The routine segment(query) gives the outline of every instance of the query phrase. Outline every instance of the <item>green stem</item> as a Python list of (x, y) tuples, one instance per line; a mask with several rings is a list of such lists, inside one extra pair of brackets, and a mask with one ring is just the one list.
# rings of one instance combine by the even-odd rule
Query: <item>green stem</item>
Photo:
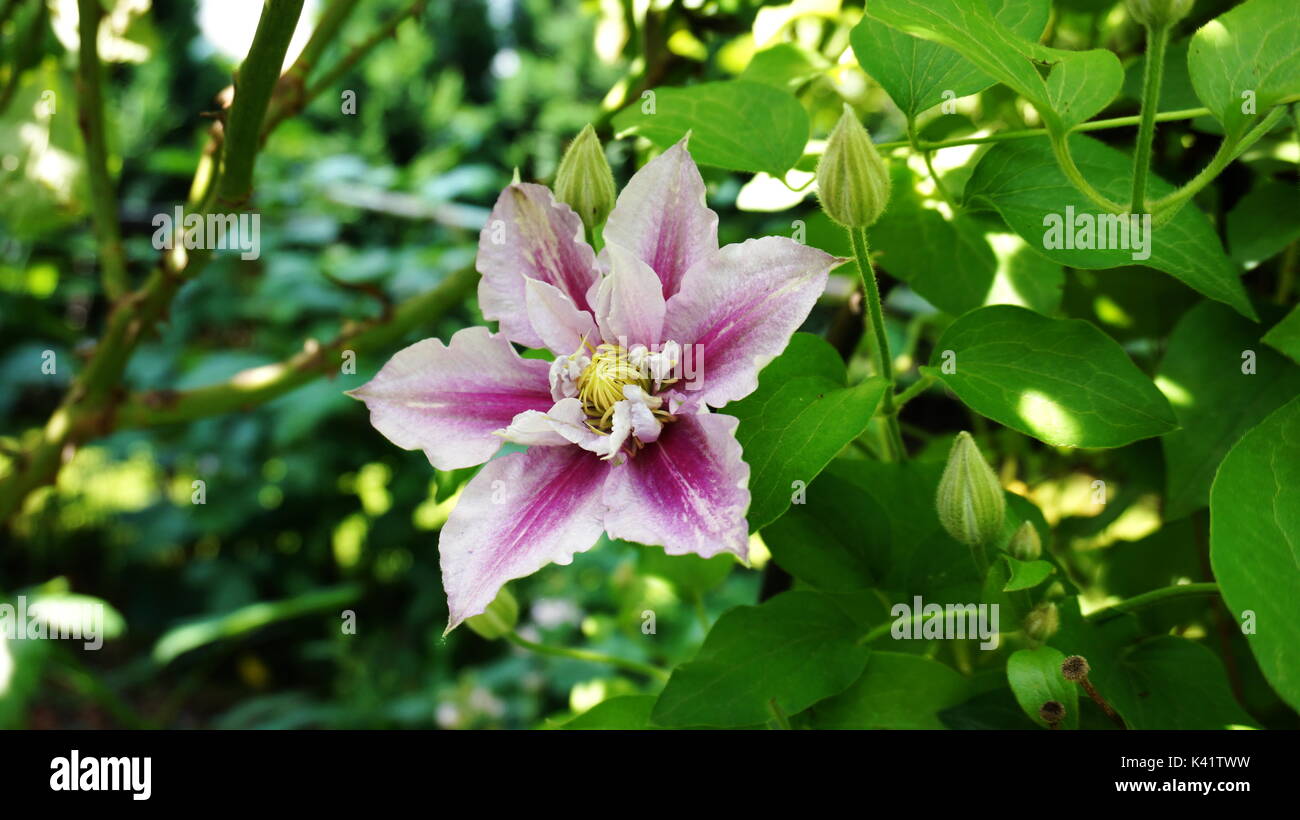
[(935, 170), (932, 160), (932, 150), (921, 148), (915, 125), (915, 117), (909, 117), (907, 124), (907, 132), (910, 143), (914, 151), (922, 156), (929, 175), (939, 195), (954, 213), (958, 210), (957, 205), (944, 184)]
[(669, 680), (669, 673), (652, 665), (582, 649), (553, 646), (533, 642), (521, 637), (516, 631), (505, 635), (506, 639), (515, 645), (538, 654), (575, 659), (589, 662), (605, 664), (621, 668), (663, 681)]
[(1155, 128), (1155, 116), (1158, 108), (1164, 68), (1165, 54), (1170, 32), (1169, 25), (1146, 26), (1147, 48), (1139, 129), (1137, 137), (1134, 165), (1132, 194), (1130, 204), (1130, 213), (1146, 213), (1146, 190), (1152, 154)]
[(923, 372), (919, 379), (910, 386), (895, 396), (894, 401), (894, 411), (896, 415), (906, 403), (929, 388), (937, 379), (928, 373)]
[[(32, 490), (55, 479), (62, 463), (78, 444), (111, 431), (111, 410), (122, 373), (141, 339), (152, 330), (165, 314), (181, 285), (203, 268), (211, 251), (196, 249), (187, 254), (183, 248), (166, 253), (142, 286), (113, 305), (104, 331), (86, 365), (49, 418), (40, 436), (12, 463), (8, 473), (0, 477), (0, 523), (15, 513)], [(224, 167), (221, 182), (227, 191), (240, 191), (243, 199), (250, 188), (254, 157), (258, 149), (257, 127), (267, 106), (265, 96), (276, 83), (292, 31), (301, 10), (302, 0), (266, 0), (250, 54), (241, 67), (224, 153), (228, 159), (239, 159), (239, 172), (232, 174)], [(240, 136), (237, 149), (231, 146), (236, 122)]]
[(1294, 286), (1296, 275), (1297, 261), (1300, 256), (1300, 242), (1293, 242), (1288, 245), (1280, 265), (1279, 274), (1275, 294), (1275, 302), (1280, 305), (1285, 305), (1289, 303), (1291, 292)]
[(151, 391), (129, 395), (118, 408), (115, 417), (115, 429), (141, 428), (188, 421), (247, 409), (262, 404), (329, 373), (338, 373), (341, 352), (348, 349), (357, 355), (387, 349), (415, 327), (427, 327), (458, 306), (473, 289), (479, 277), (471, 267), (455, 273), (435, 288), (397, 305), (390, 318), (346, 330), (329, 343), (312, 347), (274, 365), (258, 367), (238, 374), (228, 381), (184, 391)]
[(1127, 613), (1168, 601), (1192, 597), (1201, 597), (1219, 594), (1219, 587), (1215, 582), (1176, 585), (1162, 588), (1143, 593), (1091, 614), (1085, 619), (1091, 622), (1106, 621)]
[(261, 141), (262, 126), (273, 92), (278, 81), (285, 54), (301, 13), (304, 0), (266, 0), (250, 49), (238, 73), (235, 96), (225, 134), (221, 176), (217, 189), (217, 203), (239, 209), (251, 196), (253, 172)]
[(1150, 205), (1155, 225), (1165, 224), (1194, 196), (1216, 178), (1230, 164), (1273, 128), (1286, 112), (1285, 107), (1278, 105), (1263, 120), (1238, 140), (1225, 136), (1210, 163), (1195, 177), (1182, 187)]
[(775, 698), (773, 698), (768, 701), (769, 710), (772, 714), (778, 728), (784, 730), (791, 730), (792, 728), (788, 717)]
[(877, 372), (886, 382), (886, 390), (881, 402), (881, 413), (884, 418), (893, 461), (905, 460), (907, 456), (893, 404), (894, 380), (891, 354), (884, 322), (879, 289), (874, 270), (871, 264), (865, 229), (861, 228), (849, 228), (849, 233), (858, 269), (862, 280), (868, 308), (869, 321), (875, 337), (874, 349)]
[(117, 201), (107, 162), (107, 142), (103, 102), (102, 75), (97, 46), (97, 36), (103, 12), (99, 0), (78, 0), (80, 36), (78, 73), (79, 123), (85, 144), (88, 178), (92, 201), (91, 213), (100, 255), (103, 288), (110, 302), (120, 299), (129, 289), (125, 253), (119, 230)]
[(1069, 149), (1068, 134), (1051, 134), (1051, 145), (1059, 167), (1074, 187), (1098, 207), (1104, 211), (1117, 214), (1125, 212), (1123, 206), (1107, 198), (1093, 187), (1084, 177), (1075, 162)]
[[(262, 130), (264, 137), (283, 120), (294, 115), (327, 89), (335, 86), (339, 80), (377, 46), (393, 35), (403, 21), (422, 12), (428, 0), (416, 0), (390, 17), (367, 39), (347, 52), (329, 71), (308, 84), (307, 78), (337, 34), (350, 8), (345, 10), (333, 7), (326, 12), (303, 53), (285, 77), (290, 81), (288, 93), (273, 100)], [(338, 0), (338, 5), (354, 6), (355, 0)]]

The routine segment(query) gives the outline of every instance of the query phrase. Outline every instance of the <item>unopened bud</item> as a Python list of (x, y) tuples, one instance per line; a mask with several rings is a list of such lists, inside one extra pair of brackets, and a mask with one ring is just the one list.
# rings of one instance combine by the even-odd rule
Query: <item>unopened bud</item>
[(1195, 0), (1125, 0), (1129, 13), (1136, 21), (1145, 26), (1157, 28), (1167, 27), (1176, 23), (1188, 15), (1192, 8)]
[(1002, 488), (991, 468), (983, 458), (970, 434), (964, 431), (956, 437), (938, 488), (936, 503), (939, 520), (946, 531), (956, 540), (973, 547), (989, 544), (996, 540), (1002, 527), (1005, 510), (1005, 500)]
[(604, 222), (615, 204), (616, 195), (614, 179), (602, 146), (592, 126), (588, 124), (570, 145), (561, 161), (555, 180), (555, 194), (558, 200), (571, 206), (589, 230), (593, 230)]
[(502, 587), (497, 596), (482, 614), (470, 617), (465, 622), (470, 629), (487, 640), (497, 640), (512, 632), (517, 622), (518, 614), (518, 604), (506, 587)]
[(1055, 604), (1051, 602), (1038, 605), (1025, 616), (1023, 626), (1026, 635), (1034, 641), (1040, 643), (1046, 640), (1058, 631), (1060, 624), (1059, 612)]
[(833, 221), (847, 228), (864, 228), (874, 224), (885, 209), (890, 197), (890, 177), (886, 165), (853, 110), (846, 104), (842, 115), (829, 137), (825, 151), (818, 164), (816, 174), (820, 202), (823, 209)]
[(1025, 521), (1013, 536), (1008, 546), (1010, 553), (1016, 558), (1023, 561), (1031, 561), (1040, 557), (1042, 552), (1041, 540), (1036, 528), (1031, 522)]

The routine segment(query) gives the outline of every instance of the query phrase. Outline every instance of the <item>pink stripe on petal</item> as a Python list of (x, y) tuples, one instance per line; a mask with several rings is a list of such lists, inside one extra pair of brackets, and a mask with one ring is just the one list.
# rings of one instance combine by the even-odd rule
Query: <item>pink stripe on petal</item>
[(701, 375), (696, 396), (714, 408), (746, 396), (756, 388), (758, 371), (784, 350), (792, 334), (803, 324), (825, 287), (829, 271), (844, 260), (784, 237), (765, 237), (727, 246), (693, 266), (683, 279), (681, 290), (668, 302), (664, 336), (685, 345), (695, 345), (696, 369)]
[(467, 618), (483, 612), (506, 582), (529, 575), (549, 564), (570, 564), (575, 553), (587, 551), (601, 535), (604, 506), (600, 492), (610, 469), (593, 454), (576, 447), (534, 447), (525, 452), (508, 455), (489, 462), (467, 486), (441, 531), (439, 548), (442, 572), (450, 613), (448, 632)]
[(701, 259), (718, 249), (718, 217), (705, 203), (705, 184), (683, 140), (635, 173), (620, 194), (604, 228), (603, 237), (606, 242), (620, 245), (632, 251), (655, 271), (661, 280), (664, 298), (668, 298), (677, 292), (687, 270)]
[(649, 265), (636, 257), (631, 251), (614, 244), (607, 244), (606, 249), (612, 268), (604, 278), (597, 293), (595, 310), (604, 341), (629, 347), (634, 344), (653, 346), (660, 342), (665, 315), (665, 303), (659, 279)]
[(677, 421), (664, 426), (657, 442), (643, 447), (634, 457), (612, 470), (605, 485), (606, 527), (609, 536), (650, 545), (662, 545), (668, 554), (692, 553), (708, 558), (725, 551), (746, 559), (748, 543), (746, 516), (750, 502), (749, 467), (743, 460), (741, 447), (734, 434), (739, 420), (726, 415), (706, 413), (679, 417)]
[(478, 290), (480, 305), (485, 317), (500, 322), (501, 332), (514, 341), (533, 347), (542, 347), (542, 340), (529, 321), (525, 292), (525, 278), (531, 278), (554, 286), (581, 310), (588, 310), (587, 293), (598, 279), (594, 253), (584, 240), (581, 220), (568, 205), (558, 202), (546, 187), (529, 183), (518, 183), (507, 187), (500, 195), (486, 225), (481, 231), (476, 266), (482, 276)]
[(402, 449), (423, 449), (434, 467), (445, 470), (474, 466), (488, 460), (499, 448), (503, 440), (494, 432), (508, 426), (516, 415), (528, 410), (552, 407), (547, 361), (522, 359), (503, 335), (493, 335), (484, 327), (469, 327), (457, 332), (446, 346), (439, 339), (424, 339), (396, 353), (370, 382), (348, 393), (365, 402), (371, 413), (371, 425)]

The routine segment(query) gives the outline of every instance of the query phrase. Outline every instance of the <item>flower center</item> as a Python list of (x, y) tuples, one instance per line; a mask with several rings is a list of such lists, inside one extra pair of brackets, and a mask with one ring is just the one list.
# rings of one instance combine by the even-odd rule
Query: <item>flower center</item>
[(611, 429), (611, 420), (615, 404), (625, 399), (623, 387), (633, 385), (649, 393), (651, 384), (645, 372), (630, 361), (626, 350), (619, 345), (601, 344), (595, 350), (588, 364), (577, 379), (578, 396), (588, 417), (588, 425), (599, 432), (608, 433)]

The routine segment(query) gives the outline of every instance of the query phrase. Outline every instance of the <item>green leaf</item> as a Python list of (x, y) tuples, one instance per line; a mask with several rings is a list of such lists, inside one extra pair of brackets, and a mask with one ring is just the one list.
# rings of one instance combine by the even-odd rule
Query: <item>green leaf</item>
[(1061, 666), (1066, 657), (1062, 652), (1049, 646), (1043, 646), (1032, 650), (1017, 650), (1007, 661), (1007, 677), (1011, 688), (1024, 713), (1036, 724), (1045, 728), (1049, 725), (1038, 713), (1046, 701), (1060, 702), (1066, 710), (1062, 728), (1067, 729), (1079, 728), (1078, 686), (1066, 680), (1061, 673)]
[[(1023, 308), (993, 305), (964, 314), (945, 331), (936, 347), (930, 372), (952, 389), (972, 410), (1054, 446), (1116, 447), (1167, 432), (1175, 426), (1174, 416), (1165, 398), (1116, 343), (1087, 321), (1048, 318)], [(955, 354), (954, 372), (945, 374), (939, 364), (948, 350)]]
[[(1083, 655), (1090, 663), (1089, 680), (1132, 729), (1217, 729), (1257, 725), (1233, 697), (1222, 663), (1207, 647), (1192, 641), (1167, 635), (1139, 641), (1136, 620), (1129, 614), (1096, 624), (1085, 621), (1080, 615), (1077, 598), (1069, 598), (1058, 604), (1062, 629), (1047, 642), (1067, 655)], [(1085, 697), (1080, 697), (1080, 710), (1092, 710), (1085, 716), (1091, 728), (1111, 725)]]
[(907, 282), (914, 291), (936, 307), (955, 316), (987, 304), (1021, 304), (1043, 313), (1051, 313), (1059, 306), (1064, 276), (1061, 266), (1043, 257), (1018, 236), (992, 224), (996, 217), (982, 219), (961, 210), (949, 218), (934, 203), (925, 201), (916, 193), (917, 175), (904, 163), (895, 163), (891, 169), (893, 195), (889, 207), (872, 229), (870, 239), (880, 267), (894, 277)]
[[(1010, 227), (1048, 258), (1071, 267), (1094, 269), (1140, 264), (1169, 273), (1207, 297), (1226, 303), (1248, 318), (1257, 318), (1239, 279), (1238, 268), (1227, 257), (1212, 225), (1200, 211), (1188, 205), (1166, 224), (1142, 233), (1148, 246), (1144, 249), (1131, 239), (1125, 244), (1111, 238), (1111, 223), (1107, 216), (1098, 221), (1100, 213), (1063, 175), (1046, 140), (1002, 141), (982, 157), (966, 187), (966, 205), (986, 202), (1003, 216)], [(1105, 195), (1122, 202), (1130, 195), (1132, 160), (1128, 155), (1088, 137), (1076, 134), (1070, 138), (1071, 153), (1084, 176)], [(1093, 246), (1105, 234), (1107, 249), (1069, 247), (1048, 232), (1054, 227), (1045, 220), (1050, 215), (1063, 224), (1062, 240), (1070, 219), (1077, 228), (1088, 222), (1095, 226)], [(1171, 185), (1152, 176), (1149, 185), (1150, 196), (1157, 197), (1174, 191)], [(1134, 259), (1149, 251), (1149, 258)]]
[(917, 177), (905, 163), (894, 163), (891, 172), (893, 194), (888, 208), (871, 230), (870, 237), (873, 249), (878, 252), (880, 266), (893, 276), (909, 283), (916, 292), (942, 310), (957, 315), (984, 304), (997, 271), (997, 259), (977, 224), (968, 216), (958, 213), (950, 223), (936, 207), (928, 207), (915, 192)]
[[(949, 536), (939, 523), (935, 505), (938, 483), (945, 465), (943, 461), (888, 463), (860, 460), (840, 459), (832, 463), (825, 474), (850, 482), (869, 495), (884, 512), (888, 523), (887, 539), (874, 534), (862, 540), (871, 551), (888, 549), (887, 556), (872, 556), (871, 565), (887, 570), (879, 585), (896, 601), (911, 602), (911, 597), (918, 594), (931, 601), (973, 602), (978, 600), (980, 586), (969, 549)], [(808, 512), (813, 515), (834, 515), (843, 513), (812, 507)], [(810, 491), (810, 503), (817, 497), (815, 485)]]
[(855, 483), (829, 471), (824, 473), (808, 488), (805, 503), (791, 506), (790, 511), (763, 529), (763, 540), (782, 569), (816, 589), (826, 591), (843, 591), (869, 588), (882, 584), (889, 567), (890, 527), (885, 511), (875, 500)]
[(1002, 588), (1003, 592), (1013, 592), (1032, 588), (1038, 586), (1055, 572), (1055, 567), (1049, 562), (1044, 560), (1024, 561), (1005, 554), (1001, 557), (1005, 559), (1010, 575), (1009, 579)]
[(784, 352), (761, 371), (757, 390), (746, 398), (727, 406), (725, 412), (741, 420), (736, 434), (751, 470), (750, 482), (751, 504), (747, 519), (753, 532), (779, 517), (790, 505), (793, 493), (808, 486), (834, 456), (865, 430), (886, 389), (883, 380), (873, 378), (852, 387), (845, 388), (845, 368), (836, 351), (824, 339), (797, 332)]
[[(1224, 126), (1226, 133), (1233, 138), (1241, 136), (1257, 117), (1287, 96), (1300, 93), (1300, 30), (1292, 0), (1248, 0), (1198, 29), (1189, 45), (1188, 62), (1192, 84), (1202, 102)], [(1253, 113), (1244, 112), (1246, 91), (1254, 94)]]
[[(1123, 70), (1117, 57), (1107, 50), (1075, 52), (1053, 49), (1038, 45), (995, 18), (989, 6), (981, 0), (874, 0), (866, 6), (866, 14), (902, 31), (942, 44), (958, 52), (977, 67), (1022, 95), (1034, 105), (1050, 131), (1063, 134), (1071, 127), (1098, 112), (1115, 97), (1123, 82)], [(1053, 70), (1045, 82), (1034, 62), (1051, 64)]]
[(1296, 307), (1262, 337), (1262, 341), (1285, 354), (1294, 361), (1300, 364), (1300, 307)]
[(1141, 643), (1124, 653), (1118, 674), (1092, 675), (1103, 695), (1134, 729), (1222, 729), (1232, 727), (1252, 727), (1258, 725), (1235, 701), (1224, 669), (1218, 658), (1205, 646), (1178, 637), (1162, 636)]
[(1300, 664), (1296, 660), (1300, 639), (1300, 620), (1296, 616), (1296, 593), (1300, 586), (1300, 397), (1281, 407), (1241, 438), (1221, 463), (1210, 492), (1211, 563), (1226, 604), (1240, 624), (1249, 612), (1252, 630), (1243, 630), (1265, 677), (1281, 697), (1295, 709), (1300, 710)]
[[(1218, 303), (1203, 302), (1185, 314), (1170, 336), (1156, 382), (1170, 402), (1180, 428), (1161, 437), (1166, 467), (1165, 520), (1178, 519), (1208, 504), (1210, 487), (1220, 462), (1239, 438), (1265, 417), (1300, 392), (1300, 368), (1259, 344), (1259, 328)], [(1249, 349), (1255, 352), (1254, 372), (1243, 373), (1243, 353)]]
[(582, 714), (557, 728), (569, 730), (648, 730), (659, 729), (649, 721), (656, 699), (654, 695), (629, 695), (610, 698), (598, 704)]
[(781, 43), (756, 53), (740, 76), (741, 80), (760, 83), (789, 91), (793, 91), (811, 79), (821, 74), (828, 66), (828, 62), (818, 53), (809, 51), (794, 43)]
[(937, 661), (918, 655), (880, 651), (873, 653), (862, 676), (847, 690), (816, 705), (811, 711), (811, 725), (819, 729), (941, 729), (945, 727), (938, 717), (939, 712), (964, 702), (973, 695), (970, 681), (951, 668)]
[(707, 559), (694, 555), (667, 555), (661, 547), (646, 546), (637, 548), (639, 570), (643, 573), (660, 577), (670, 582), (680, 591), (690, 596), (697, 596), (721, 584), (736, 565), (736, 559), (730, 554), (723, 554)]
[(697, 163), (736, 171), (765, 172), (780, 177), (799, 160), (809, 137), (809, 119), (803, 107), (795, 97), (780, 89), (762, 83), (737, 80), (700, 84), (681, 88), (667, 87), (653, 90), (654, 96), (634, 103), (614, 116), (612, 123), (620, 137), (629, 133), (644, 136), (661, 149), (671, 147), (690, 131), (689, 150)]
[(1300, 221), (1295, 218), (1297, 194), (1295, 184), (1261, 180), (1233, 208), (1227, 215), (1227, 244), (1231, 258), (1248, 271), (1280, 252), (1300, 237)]
[(797, 714), (822, 699), (842, 692), (860, 676), (871, 650), (856, 643), (863, 630), (833, 599), (813, 592), (793, 591), (783, 593), (756, 607), (738, 607), (723, 614), (714, 625), (694, 660), (676, 668), (654, 706), (652, 721), (667, 727), (695, 726), (730, 727), (762, 723), (772, 717), (772, 700), (788, 715)]
[[(911, 118), (943, 101), (945, 92), (952, 92), (953, 98), (976, 94), (997, 81), (948, 47), (906, 34), (866, 15), (851, 33), (850, 39), (856, 58), (865, 71), (882, 86), (907, 117)], [(1038, 39), (1050, 16), (1050, 3), (1045, 0), (996, 0), (990, 4), (996, 19), (1025, 39)]]

